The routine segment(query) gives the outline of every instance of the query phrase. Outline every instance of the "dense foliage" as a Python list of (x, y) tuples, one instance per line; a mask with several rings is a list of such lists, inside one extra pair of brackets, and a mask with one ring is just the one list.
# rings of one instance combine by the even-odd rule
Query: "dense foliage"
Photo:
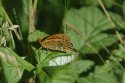
[[(0, 83), (125, 83), (125, 52), (125, 1), (123, 0), (0, 0)], [(64, 33), (70, 36), (73, 45), (73, 49), (69, 52), (64, 52), (51, 50), (43, 48), (39, 48), (42, 46), (38, 42), (38, 38), (44, 38), (50, 35), (56, 34), (57, 33)]]

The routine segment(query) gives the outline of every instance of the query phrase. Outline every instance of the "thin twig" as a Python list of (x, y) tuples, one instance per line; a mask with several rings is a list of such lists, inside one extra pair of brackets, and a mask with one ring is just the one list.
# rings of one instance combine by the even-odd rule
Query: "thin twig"
[(85, 38), (85, 36), (81, 31), (77, 30), (74, 26), (69, 23), (65, 21), (64, 22), (65, 25), (66, 23), (67, 27), (68, 28), (72, 30), (79, 35)]
[(104, 64), (105, 63), (106, 63), (99, 53), (98, 52), (93, 46), (88, 43), (86, 44), (97, 54)]
[[(114, 28), (116, 27), (113, 21), (112, 20), (111, 16), (110, 16), (105, 7), (101, 0), (98, 0), (98, 1), (102, 8), (104, 12), (112, 26)], [(120, 42), (123, 44), (124, 42), (122, 39), (122, 38), (117, 30), (115, 29), (115, 32)]]
[(34, 18), (35, 18), (37, 11), (37, 4), (38, 0), (34, 0), (33, 11)]

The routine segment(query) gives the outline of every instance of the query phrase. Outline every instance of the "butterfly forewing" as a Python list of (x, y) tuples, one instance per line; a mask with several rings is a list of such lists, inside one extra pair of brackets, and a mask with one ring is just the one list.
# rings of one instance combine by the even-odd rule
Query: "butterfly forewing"
[(74, 47), (73, 46), (72, 44), (69, 36), (65, 34), (56, 34), (51, 36), (50, 36), (46, 38), (43, 40), (39, 40), (39, 42), (42, 46), (43, 47), (51, 50), (64, 51), (65, 52), (70, 50)]

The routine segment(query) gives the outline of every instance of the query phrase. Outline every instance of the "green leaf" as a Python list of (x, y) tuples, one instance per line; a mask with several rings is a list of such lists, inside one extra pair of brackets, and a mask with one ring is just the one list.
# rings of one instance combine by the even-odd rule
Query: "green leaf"
[(71, 26), (67, 26), (69, 27), (67, 31), (67, 32), (70, 36), (72, 40), (74, 47), (76, 50), (81, 52), (82, 53), (91, 53), (95, 52), (93, 49), (88, 46), (88, 44), (92, 46), (93, 48), (94, 46), (94, 49), (98, 51), (100, 49), (105, 48), (105, 47), (110, 45), (114, 43), (115, 41), (116, 43), (116, 37), (113, 35), (108, 34), (104, 31), (110, 30), (108, 29), (113, 29), (110, 23), (105, 16), (98, 8), (94, 6), (89, 6), (91, 7), (83, 7), (80, 9), (79, 10), (75, 9), (70, 9), (68, 13), (67, 11), (66, 19), (66, 23), (67, 23), (73, 26), (76, 30), (72, 29)]
[(92, 74), (87, 77), (80, 77), (77, 82), (80, 83), (117, 83), (117, 82), (113, 76), (113, 75), (107, 72), (108, 73), (96, 73)]
[(109, 13), (109, 14), (111, 17), (116, 26), (117, 29), (124, 29), (125, 31), (125, 27), (123, 26), (125, 26), (125, 22), (122, 16), (116, 13), (110, 12)]
[[(61, 66), (48, 67), (44, 67), (43, 70), (45, 72), (41, 73), (38, 73), (38, 75), (45, 73), (46, 73), (46, 81), (45, 79), (44, 83), (74, 83), (76, 79), (77, 79), (79, 74), (82, 72), (87, 70), (90, 69), (93, 64), (93, 62), (91, 61), (84, 60), (86, 61), (81, 60), (80, 61), (76, 61), (72, 62), (69, 64)], [(43, 78), (41, 77), (39, 77), (39, 80), (43, 80)]]
[(38, 30), (35, 30), (35, 31), (30, 34), (29, 33), (28, 40), (30, 42), (34, 42), (38, 41), (39, 38), (42, 39), (47, 36), (49, 36), (47, 34)]
[(8, 48), (0, 48), (0, 55), (1, 67), (3, 71), (3, 73), (6, 79), (7, 83), (16, 83), (20, 80), (24, 70), (26, 70), (30, 72), (31, 71), (35, 68), (33, 65), (19, 57), (17, 54), (10, 49)]
[(84, 1), (81, 0), (80, 2), (85, 4), (88, 5), (98, 5), (98, 0), (82, 0)]
[(123, 73), (122, 82), (120, 83), (125, 83), (125, 70)]
[(115, 2), (117, 1), (115, 0), (102, 0), (103, 3), (106, 7), (111, 8), (115, 3), (117, 4), (119, 4)]
[(75, 71), (79, 74), (83, 72), (85, 72), (93, 66), (94, 64), (92, 61), (88, 60), (79, 60), (77, 61), (72, 63), (71, 66), (74, 68), (71, 68), (75, 70), (73, 71)]
[[(67, 57), (70, 56), (74, 56), (72, 55), (76, 56), (76, 53), (73, 52), (69, 53), (61, 52), (53, 51), (49, 50), (51, 51), (44, 49), (39, 49), (35, 51), (35, 56), (38, 63), (39, 64), (41, 64), (43, 66), (41, 67), (49, 65), (50, 61), (53, 61), (57, 58), (65, 56)], [(60, 61), (56, 64), (58, 64), (62, 61)], [(75, 58), (76, 57), (72, 58), (75, 59)], [(68, 64), (68, 61), (67, 62)]]
[[(108, 46), (112, 45), (115, 41), (116, 43), (116, 36), (105, 34), (101, 34), (97, 36), (95, 36), (95, 37), (90, 39), (88, 42), (90, 41), (89, 45), (93, 46), (92, 47), (88, 47), (88, 45), (83, 46), (81, 50), (82, 53), (85, 53), (83, 52), (88, 53), (95, 53), (96, 51), (95, 50), (97, 50), (97, 51), (102, 48), (105, 49), (107, 45)], [(96, 49), (94, 50), (92, 49)]]
[(119, 58), (120, 62), (123, 58), (125, 61), (125, 46), (120, 44), (119, 47), (119, 49), (114, 50), (112, 53), (113, 56), (117, 57), (117, 61)]
[(95, 72), (90, 74), (89, 75), (85, 77), (81, 77), (77, 79), (77, 82), (80, 83), (118, 83), (113, 73), (105, 71), (101, 71), (104, 69), (101, 67), (96, 67)]

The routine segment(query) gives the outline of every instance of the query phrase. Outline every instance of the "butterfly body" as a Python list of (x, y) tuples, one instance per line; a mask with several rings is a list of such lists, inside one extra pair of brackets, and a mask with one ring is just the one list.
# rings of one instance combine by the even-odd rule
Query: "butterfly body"
[(42, 40), (43, 39), (39, 39), (39, 42), (43, 48), (46, 48), (52, 50), (61, 51), (66, 52), (72, 49), (73, 47), (73, 45), (72, 44), (69, 36), (65, 34), (56, 34), (51, 36), (50, 36)]

